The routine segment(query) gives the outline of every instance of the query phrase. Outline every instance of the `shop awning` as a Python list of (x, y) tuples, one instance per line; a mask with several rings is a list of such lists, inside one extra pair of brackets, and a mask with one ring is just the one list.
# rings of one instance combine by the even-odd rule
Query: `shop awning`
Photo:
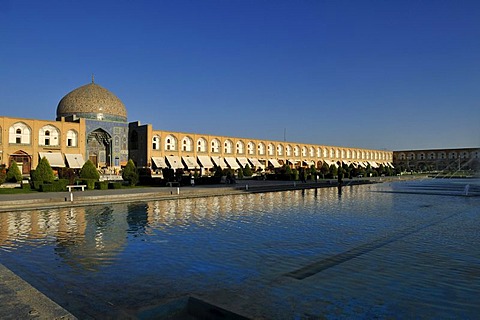
[(81, 169), (83, 166), (85, 162), (85, 161), (82, 154), (65, 154), (65, 155), (67, 162), (69, 168), (76, 169)]
[(293, 165), (296, 165), (299, 160), (293, 159), (287, 159), (288, 162)]
[(184, 167), (182, 163), (180, 158), (177, 156), (169, 155), (171, 156), (166, 156), (166, 158), (170, 168), (173, 169), (183, 169)]
[(200, 162), (202, 168), (209, 169), (214, 167), (214, 163), (211, 160), (209, 156), (197, 156), (198, 161)]
[(373, 168), (378, 168), (379, 167), (376, 162), (372, 161), (367, 161), (369, 165)]
[(315, 161), (303, 161), (304, 165), (310, 167), (313, 165), (314, 167), (315, 165)]
[(193, 169), (201, 167), (197, 164), (197, 163), (195, 158), (186, 156), (182, 156), (183, 163), (184, 163), (188, 170), (189, 169)]
[(239, 165), (234, 157), (225, 157), (225, 161), (230, 168), (233, 169), (239, 169), (240, 167), (240, 165)]
[(43, 158), (45, 157), (48, 161), (51, 167), (54, 168), (61, 168), (66, 167), (64, 159), (61, 153), (45, 153), (39, 152), (39, 156), (41, 160)]
[(256, 158), (250, 158), (247, 160), (249, 160), (253, 167), (259, 168), (263, 168), (263, 164)]
[(152, 161), (158, 169), (165, 168), (169, 168), (168, 164), (166, 162), (164, 157), (151, 157)]
[(214, 162), (215, 166), (222, 168), (225, 168), (226, 166), (224, 159), (221, 157), (211, 157), (212, 161)]
[(272, 167), (273, 166), (275, 168), (280, 168), (283, 166), (277, 161), (279, 160), (275, 159), (271, 158), (273, 159), (268, 159), (268, 161)]
[(245, 168), (246, 164), (247, 165), (251, 166), (250, 165), (247, 158), (243, 157), (237, 157), (237, 162), (240, 163), (241, 167), (244, 168)]

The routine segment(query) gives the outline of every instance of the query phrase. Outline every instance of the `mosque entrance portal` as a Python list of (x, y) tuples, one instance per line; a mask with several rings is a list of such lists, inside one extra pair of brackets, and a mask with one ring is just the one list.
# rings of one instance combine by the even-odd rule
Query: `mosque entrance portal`
[(87, 139), (87, 157), (93, 162), (95, 166), (100, 168), (104, 167), (108, 167), (112, 166), (111, 160), (112, 148), (112, 139), (110, 134), (104, 130), (99, 128), (95, 130), (88, 134)]

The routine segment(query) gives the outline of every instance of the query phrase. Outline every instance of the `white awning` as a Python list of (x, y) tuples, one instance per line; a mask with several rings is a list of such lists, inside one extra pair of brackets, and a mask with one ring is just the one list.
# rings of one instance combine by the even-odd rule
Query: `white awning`
[(169, 168), (169, 167), (166, 162), (164, 157), (153, 157), (151, 158), (153, 162), (158, 169), (165, 168)]
[(292, 159), (288, 159), (287, 161), (291, 163), (292, 165), (296, 165), (296, 163), (300, 160)]
[(279, 160), (275, 159), (271, 158), (273, 159), (268, 159), (268, 162), (275, 168), (280, 168), (283, 166), (277, 161)]
[(368, 161), (368, 162), (372, 168), (378, 168), (379, 167), (376, 162), (372, 161)]
[(246, 164), (247, 165), (251, 166), (250, 165), (247, 158), (243, 157), (237, 157), (238, 164), (239, 162), (242, 168), (245, 168)]
[(338, 168), (338, 164), (334, 161), (328, 160), (324, 160), (325, 164), (326, 162), (328, 166), (334, 165), (334, 166)]
[(188, 170), (189, 169), (193, 169), (201, 167), (196, 163), (196, 162), (195, 158), (186, 156), (182, 156), (182, 159), (185, 164)]
[(342, 163), (346, 165), (346, 166), (350, 166), (351, 162), (351, 161), (346, 160), (342, 160)]
[(225, 157), (225, 161), (231, 169), (239, 169), (240, 167), (240, 165), (239, 165), (234, 157)]
[(85, 162), (85, 161), (82, 154), (65, 154), (66, 159), (68, 164), (68, 167), (74, 169), (81, 169), (83, 166)]
[(215, 167), (209, 156), (197, 156), (197, 158), (203, 168), (208, 169)]
[(313, 161), (308, 161), (304, 160), (303, 162), (306, 166), (311, 167), (312, 165), (315, 166), (315, 161), (311, 160)]
[(182, 163), (180, 158), (178, 156), (174, 156), (170, 155), (171, 156), (166, 156), (167, 161), (171, 169), (183, 169), (184, 167)]
[(253, 167), (260, 168), (260, 167), (263, 168), (263, 164), (256, 158), (251, 158), (247, 159), (249, 160)]
[(53, 167), (57, 168), (61, 167), (61, 168), (65, 167), (65, 162), (63, 157), (61, 153), (45, 153), (39, 152), (40, 159), (44, 158), (45, 157), (48, 161), (51, 167), (53, 168)]
[(225, 168), (226, 166), (224, 159), (221, 157), (211, 157), (212, 161), (214, 162), (215, 166), (222, 168)]

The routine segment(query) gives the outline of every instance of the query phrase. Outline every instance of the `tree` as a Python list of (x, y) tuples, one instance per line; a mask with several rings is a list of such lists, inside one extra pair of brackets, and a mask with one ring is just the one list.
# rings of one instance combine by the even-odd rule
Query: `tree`
[(0, 165), (0, 185), (4, 183), (5, 182), (6, 174), (6, 170), (5, 165)]
[(6, 175), (6, 180), (10, 182), (18, 182), (22, 181), (23, 178), (21, 173), (16, 162), (17, 161), (12, 161)]
[(132, 159), (130, 159), (125, 167), (122, 172), (122, 176), (123, 180), (127, 181), (132, 186), (136, 185), (138, 183), (139, 177), (137, 169)]
[(53, 171), (46, 157), (43, 157), (38, 164), (35, 170), (32, 174), (32, 177), (33, 181), (48, 182), (52, 183), (55, 178)]
[(253, 174), (251, 169), (249, 165), (247, 164), (246, 164), (243, 170), (244, 177), (245, 176), (249, 177)]
[(100, 175), (97, 170), (95, 166), (91, 160), (87, 160), (82, 167), (81, 171), (80, 172), (80, 178), (85, 179), (90, 179), (98, 181), (100, 179)]

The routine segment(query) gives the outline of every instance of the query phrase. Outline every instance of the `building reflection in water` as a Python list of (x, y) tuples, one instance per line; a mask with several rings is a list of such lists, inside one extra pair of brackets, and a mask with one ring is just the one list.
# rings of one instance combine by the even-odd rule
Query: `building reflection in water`
[(273, 220), (275, 214), (282, 214), (284, 208), (294, 205), (315, 208), (316, 203), (336, 205), (352, 196), (361, 201), (363, 196), (367, 198), (369, 194), (354, 187), (344, 187), (344, 193), (339, 200), (336, 188), (309, 189), (305, 190), (237, 195), (156, 201), (151, 201), (144, 203), (120, 204), (29, 211), (7, 212), (0, 214), (0, 250), (15, 251), (19, 244), (32, 246), (53, 245), (57, 255), (73, 268), (80, 268), (94, 271), (115, 261), (115, 257), (125, 249), (129, 237), (141, 236), (157, 230), (161, 232), (180, 227), (184, 228), (197, 227), (204, 228), (205, 232), (214, 227), (218, 221), (233, 221), (240, 220), (245, 216), (269, 214)]

